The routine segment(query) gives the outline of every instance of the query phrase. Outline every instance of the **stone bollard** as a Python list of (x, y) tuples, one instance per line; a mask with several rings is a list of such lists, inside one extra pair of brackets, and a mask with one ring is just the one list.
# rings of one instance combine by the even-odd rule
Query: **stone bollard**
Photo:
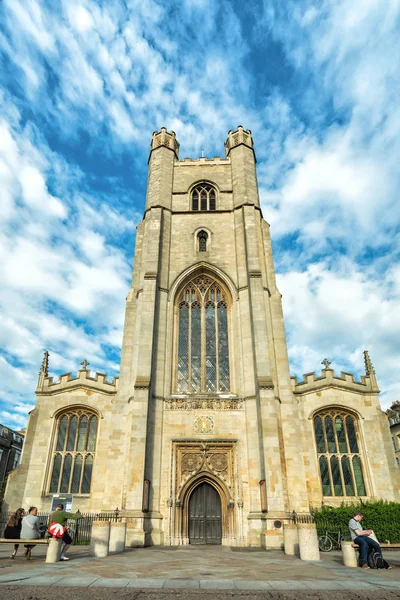
[(53, 538), (49, 540), (47, 552), (46, 557), (46, 563), (55, 563), (59, 562), (63, 543), (62, 539), (58, 538)]
[(320, 557), (317, 532), (315, 523), (298, 523), (299, 547), (300, 555), (300, 559), (306, 561), (319, 561)]
[(290, 555), (299, 555), (299, 541), (298, 528), (296, 524), (283, 524), (284, 550), (285, 554)]
[(357, 559), (356, 550), (352, 547), (353, 541), (342, 541), (342, 550), (343, 562), (344, 566), (349, 567), (357, 567)]
[(93, 521), (92, 526), (89, 553), (90, 556), (101, 557), (105, 557), (108, 555), (110, 532), (110, 521), (102, 520), (96, 520), (98, 521)]
[(126, 522), (111, 522), (110, 530), (109, 549), (109, 553), (118, 553), (123, 552), (125, 548), (126, 526)]

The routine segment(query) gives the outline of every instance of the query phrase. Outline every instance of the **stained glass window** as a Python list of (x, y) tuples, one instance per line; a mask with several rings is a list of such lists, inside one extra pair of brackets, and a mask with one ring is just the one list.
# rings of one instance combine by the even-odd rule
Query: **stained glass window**
[(198, 185), (193, 189), (191, 194), (192, 202), (192, 211), (198, 211), (200, 206), (201, 211), (216, 211), (216, 192), (214, 188), (208, 184), (204, 183)]
[(57, 422), (57, 437), (56, 441), (49, 487), (49, 492), (56, 493), (90, 493), (91, 478), (97, 437), (98, 417), (88, 409), (76, 409), (60, 416)]
[(323, 496), (365, 496), (366, 492), (362, 464), (362, 458), (359, 452), (359, 447), (357, 423), (355, 418), (342, 409), (326, 409), (320, 412), (314, 418), (314, 429)]
[(326, 446), (325, 441), (322, 424), (320, 417), (316, 417), (314, 421), (315, 437), (316, 437), (317, 449), (318, 452), (326, 452)]
[(322, 481), (323, 494), (327, 496), (331, 496), (332, 495), (328, 464), (326, 456), (321, 456), (319, 460), (321, 481)]
[(215, 280), (205, 276), (197, 276), (182, 290), (178, 298), (178, 325), (176, 390), (181, 393), (211, 393), (226, 392), (230, 390), (229, 346), (228, 325), (228, 310), (227, 294)]

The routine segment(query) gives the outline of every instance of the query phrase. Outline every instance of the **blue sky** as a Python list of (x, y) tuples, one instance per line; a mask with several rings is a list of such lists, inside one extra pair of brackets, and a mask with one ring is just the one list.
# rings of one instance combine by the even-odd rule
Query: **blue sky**
[(283, 298), (292, 374), (321, 369), (320, 361), (327, 355), (334, 368), (363, 374), (363, 350), (368, 348), (376, 369), (384, 408), (400, 397), (398, 376), (400, 327), (399, 189), (400, 137), (400, 35), (400, 4), (398, 0), (322, 1), (268, 0), (249, 3), (218, 0), (157, 1), (153, 0), (75, 1), (4, 0), (0, 6), (0, 188), (1, 308), (0, 343), (0, 422), (13, 427), (23, 426), (34, 403), (34, 391), (44, 348), (50, 351), (51, 374), (75, 371), (86, 357), (95, 371), (118, 373), (125, 299), (129, 287), (136, 226), (143, 215), (149, 145), (152, 132), (162, 126), (175, 130), (181, 145), (180, 156), (222, 155), (226, 132), (240, 124), (252, 130), (256, 148), (259, 180), (264, 218), (271, 223), (278, 282)]

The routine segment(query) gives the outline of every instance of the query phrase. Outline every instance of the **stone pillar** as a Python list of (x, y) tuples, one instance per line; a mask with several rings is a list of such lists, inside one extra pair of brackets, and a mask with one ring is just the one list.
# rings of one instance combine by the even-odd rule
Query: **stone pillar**
[(111, 522), (110, 528), (109, 549), (109, 553), (118, 553), (123, 552), (125, 548), (126, 528), (126, 522)]
[(46, 556), (46, 563), (55, 563), (59, 562), (61, 553), (61, 549), (63, 544), (62, 539), (58, 538), (53, 538), (49, 540), (48, 548)]
[(355, 549), (352, 547), (353, 541), (342, 541), (342, 550), (343, 562), (344, 566), (349, 567), (357, 567), (357, 557)]
[(299, 539), (298, 528), (296, 524), (284, 524), (283, 528), (284, 544), (284, 550), (285, 554), (295, 556), (293, 555), (299, 556)]
[(299, 543), (300, 559), (306, 561), (316, 561), (320, 560), (320, 557), (317, 532), (315, 523), (298, 523), (298, 529)]
[(105, 557), (108, 555), (110, 532), (110, 522), (105, 520), (99, 520), (97, 521), (93, 521), (91, 535), (89, 551), (89, 556), (101, 557)]

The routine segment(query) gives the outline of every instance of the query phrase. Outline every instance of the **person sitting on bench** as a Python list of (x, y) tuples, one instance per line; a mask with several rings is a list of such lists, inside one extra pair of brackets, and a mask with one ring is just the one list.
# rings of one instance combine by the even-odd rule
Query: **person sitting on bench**
[[(8, 519), (4, 533), (4, 537), (8, 539), (20, 539), (21, 535), (20, 535), (22, 523), (22, 520), (25, 514), (25, 510), (23, 508), (19, 508)], [(18, 548), (20, 544), (14, 544), (14, 550), (10, 558), (14, 559), (17, 553)]]
[(378, 542), (371, 537), (372, 530), (368, 529), (364, 530), (361, 524), (361, 522), (364, 516), (360, 511), (357, 511), (349, 522), (349, 528), (352, 541), (359, 546), (361, 567), (365, 569), (369, 569), (368, 560), (368, 553), (369, 547), (372, 547), (382, 556), (381, 548)]
[[(40, 533), (39, 529), (40, 523), (39, 517), (37, 516), (38, 508), (33, 506), (29, 508), (28, 515), (25, 515), (22, 521), (21, 535), (21, 539), (31, 540), (40, 539)], [(25, 554), (26, 559), (30, 559), (31, 555), (31, 551), (34, 547), (34, 545), (25, 545), (26, 549)]]

